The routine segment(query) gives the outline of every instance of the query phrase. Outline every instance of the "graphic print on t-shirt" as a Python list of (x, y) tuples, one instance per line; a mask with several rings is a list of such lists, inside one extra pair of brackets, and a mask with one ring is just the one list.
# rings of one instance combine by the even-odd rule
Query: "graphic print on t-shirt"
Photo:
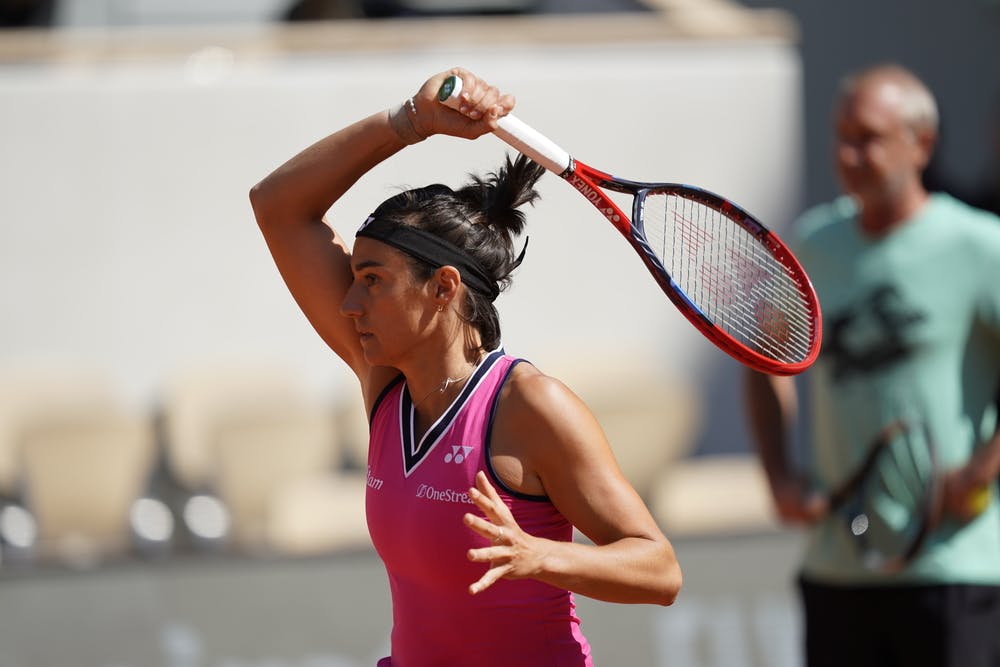
[(904, 301), (896, 287), (890, 284), (883, 284), (876, 287), (860, 300), (829, 318), (824, 352), (831, 360), (834, 381), (843, 381), (856, 374), (862, 375), (877, 372), (908, 357), (914, 350), (914, 329), (927, 320), (927, 316)]

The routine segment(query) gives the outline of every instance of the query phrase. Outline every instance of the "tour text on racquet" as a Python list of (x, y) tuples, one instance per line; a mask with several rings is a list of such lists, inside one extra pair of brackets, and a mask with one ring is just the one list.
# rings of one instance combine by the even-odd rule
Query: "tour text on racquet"
[[(650, 183), (621, 179), (593, 168), (571, 157), (566, 151), (510, 113), (499, 120), (495, 135), (517, 150), (566, 180), (598, 209), (626, 238), (665, 293), (686, 318), (717, 346), (747, 366), (776, 375), (795, 375), (810, 366), (819, 352), (822, 331), (820, 309), (811, 281), (784, 243), (746, 211), (726, 199), (703, 189), (675, 183)], [(439, 101), (457, 108), (462, 86), (461, 78), (451, 75), (439, 90)], [(633, 196), (631, 216), (625, 214), (603, 189)]]
[(830, 511), (842, 522), (846, 532), (864, 566), (870, 569), (886, 572), (899, 572), (921, 551), (940, 514), (939, 466), (933, 441), (924, 423), (899, 420), (889, 424), (876, 435), (862, 463), (830, 496)]

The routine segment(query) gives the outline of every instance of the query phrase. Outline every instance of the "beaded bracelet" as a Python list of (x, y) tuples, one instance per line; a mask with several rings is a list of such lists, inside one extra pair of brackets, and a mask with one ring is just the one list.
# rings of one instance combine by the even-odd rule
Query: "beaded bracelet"
[(396, 108), (389, 111), (388, 114), (389, 122), (401, 140), (408, 145), (417, 143), (427, 138), (418, 132), (410, 115), (417, 116), (417, 111), (413, 97), (410, 97)]

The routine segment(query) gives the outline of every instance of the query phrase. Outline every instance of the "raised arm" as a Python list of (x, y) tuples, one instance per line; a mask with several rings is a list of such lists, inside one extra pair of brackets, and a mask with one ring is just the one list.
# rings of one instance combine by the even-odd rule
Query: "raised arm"
[[(322, 139), (288, 160), (251, 189), (250, 198), (256, 218), (279, 271), (292, 295), (321, 338), (352, 368), (367, 388), (372, 370), (364, 359), (353, 323), (338, 311), (352, 280), (350, 250), (341, 235), (323, 219), (329, 208), (369, 170), (409, 145), (437, 133), (472, 139), (491, 131), (497, 118), (512, 110), (515, 98), (501, 93), (465, 70), (457, 68), (430, 77), (412, 98), (393, 110), (377, 112)], [(444, 78), (458, 73), (466, 83), (462, 109), (456, 111), (437, 103), (436, 94)]]

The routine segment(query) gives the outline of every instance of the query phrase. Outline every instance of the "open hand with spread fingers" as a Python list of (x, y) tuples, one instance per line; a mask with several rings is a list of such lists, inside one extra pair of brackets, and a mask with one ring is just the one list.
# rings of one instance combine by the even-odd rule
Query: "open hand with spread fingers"
[(478, 594), (502, 578), (516, 579), (530, 576), (540, 569), (541, 557), (539, 548), (544, 541), (521, 530), (508, 508), (488, 480), (485, 472), (479, 471), (476, 476), (476, 487), (470, 489), (469, 496), (486, 518), (470, 513), (464, 514), (464, 522), (474, 532), (491, 541), (491, 546), (470, 549), (467, 555), (470, 561), (488, 563), (489, 567), (485, 574), (469, 587), (470, 594)]

